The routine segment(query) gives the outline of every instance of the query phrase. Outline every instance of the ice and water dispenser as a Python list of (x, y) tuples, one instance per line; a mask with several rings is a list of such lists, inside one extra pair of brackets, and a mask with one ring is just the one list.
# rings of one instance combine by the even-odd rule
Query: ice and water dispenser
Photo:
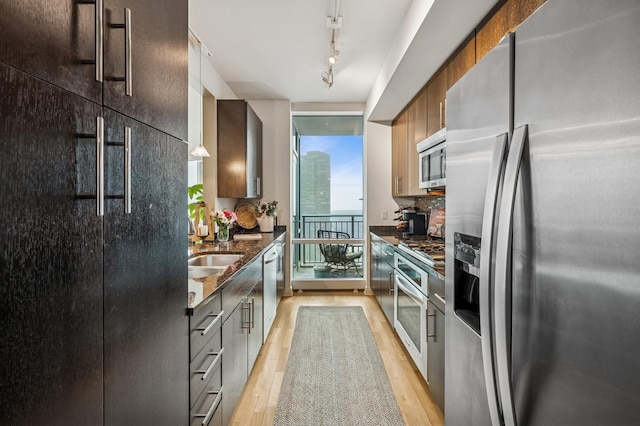
[(480, 312), (479, 301), (480, 279), (480, 238), (455, 232), (454, 238), (454, 311), (459, 318), (477, 333), (480, 334)]

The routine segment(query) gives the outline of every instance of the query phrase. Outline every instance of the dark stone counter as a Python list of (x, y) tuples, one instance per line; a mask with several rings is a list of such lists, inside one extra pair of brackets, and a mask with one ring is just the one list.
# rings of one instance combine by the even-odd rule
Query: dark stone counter
[(206, 242), (194, 244), (189, 246), (189, 258), (203, 254), (211, 253), (222, 254), (227, 253), (242, 254), (243, 256), (240, 260), (231, 265), (221, 274), (210, 275), (202, 278), (193, 278), (189, 279), (189, 283), (190, 291), (196, 288), (196, 293), (199, 293), (199, 287), (202, 286), (202, 296), (197, 295), (193, 300), (189, 297), (188, 309), (188, 313), (191, 314), (193, 309), (204, 300), (221, 290), (233, 275), (247, 265), (257, 257), (262, 255), (265, 250), (279, 237), (286, 232), (286, 227), (278, 227), (271, 233), (261, 233), (261, 239), (253, 240), (236, 240), (232, 238), (227, 242)]

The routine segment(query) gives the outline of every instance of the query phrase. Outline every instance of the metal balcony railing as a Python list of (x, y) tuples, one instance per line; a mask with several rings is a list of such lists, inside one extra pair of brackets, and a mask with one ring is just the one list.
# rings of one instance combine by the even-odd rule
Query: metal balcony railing
[[(294, 218), (300, 232), (299, 238), (317, 238), (317, 230), (323, 230), (345, 232), (349, 234), (351, 238), (361, 239), (364, 238), (364, 224), (362, 215), (319, 215), (304, 215)], [(317, 244), (302, 244), (298, 247), (294, 248), (295, 257), (294, 262), (299, 266), (311, 266), (315, 264), (322, 264), (324, 260)]]

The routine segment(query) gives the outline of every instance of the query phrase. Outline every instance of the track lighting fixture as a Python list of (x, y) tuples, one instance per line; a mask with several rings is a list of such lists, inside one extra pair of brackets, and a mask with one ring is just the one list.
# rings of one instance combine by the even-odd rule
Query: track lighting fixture
[(326, 85), (327, 83), (328, 88), (331, 88), (333, 84), (333, 80), (334, 76), (333, 71), (333, 67), (331, 64), (328, 71), (326, 71), (322, 72), (322, 80)]
[(329, 66), (328, 70), (321, 73), (322, 81), (330, 88), (332, 87), (334, 80), (334, 74), (333, 69), (339, 55), (340, 51), (336, 48), (337, 32), (342, 26), (342, 18), (339, 13), (340, 0), (333, 0), (333, 15), (327, 17), (327, 28), (331, 30), (331, 36), (329, 48), (329, 54), (328, 58)]

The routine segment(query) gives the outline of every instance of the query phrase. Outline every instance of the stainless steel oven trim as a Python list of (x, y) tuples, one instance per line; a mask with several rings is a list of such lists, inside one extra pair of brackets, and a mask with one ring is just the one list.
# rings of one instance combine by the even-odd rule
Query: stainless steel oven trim
[[(428, 280), (428, 272), (421, 268), (405, 256), (396, 253), (394, 265), (394, 282), (395, 286), (394, 299), (394, 324), (397, 333), (425, 380), (428, 381), (427, 362), (427, 354), (428, 342), (422, 337), (426, 336), (427, 318), (426, 316), (427, 312), (429, 299), (426, 293), (427, 283), (424, 281), (425, 290), (420, 289), (407, 275), (398, 268), (398, 260), (402, 261), (413, 269), (420, 272), (424, 276), (423, 280)], [(420, 343), (417, 347), (398, 318), (398, 298), (401, 292), (407, 296), (415, 303), (420, 306)]]
[[(429, 272), (423, 268), (418, 265), (407, 257), (399, 254), (397, 254), (395, 258), (394, 266), (397, 271), (402, 274), (405, 279), (409, 280), (414, 287), (420, 290), (423, 295), (427, 297), (429, 296), (428, 291)], [(422, 276), (421, 281), (421, 286), (419, 287), (400, 269), (399, 264), (400, 263), (407, 266), (418, 273)]]
[(426, 305), (428, 298), (418, 290), (416, 286), (401, 272), (395, 276), (398, 278), (398, 284), (401, 288), (412, 300), (418, 304), (422, 305)]

